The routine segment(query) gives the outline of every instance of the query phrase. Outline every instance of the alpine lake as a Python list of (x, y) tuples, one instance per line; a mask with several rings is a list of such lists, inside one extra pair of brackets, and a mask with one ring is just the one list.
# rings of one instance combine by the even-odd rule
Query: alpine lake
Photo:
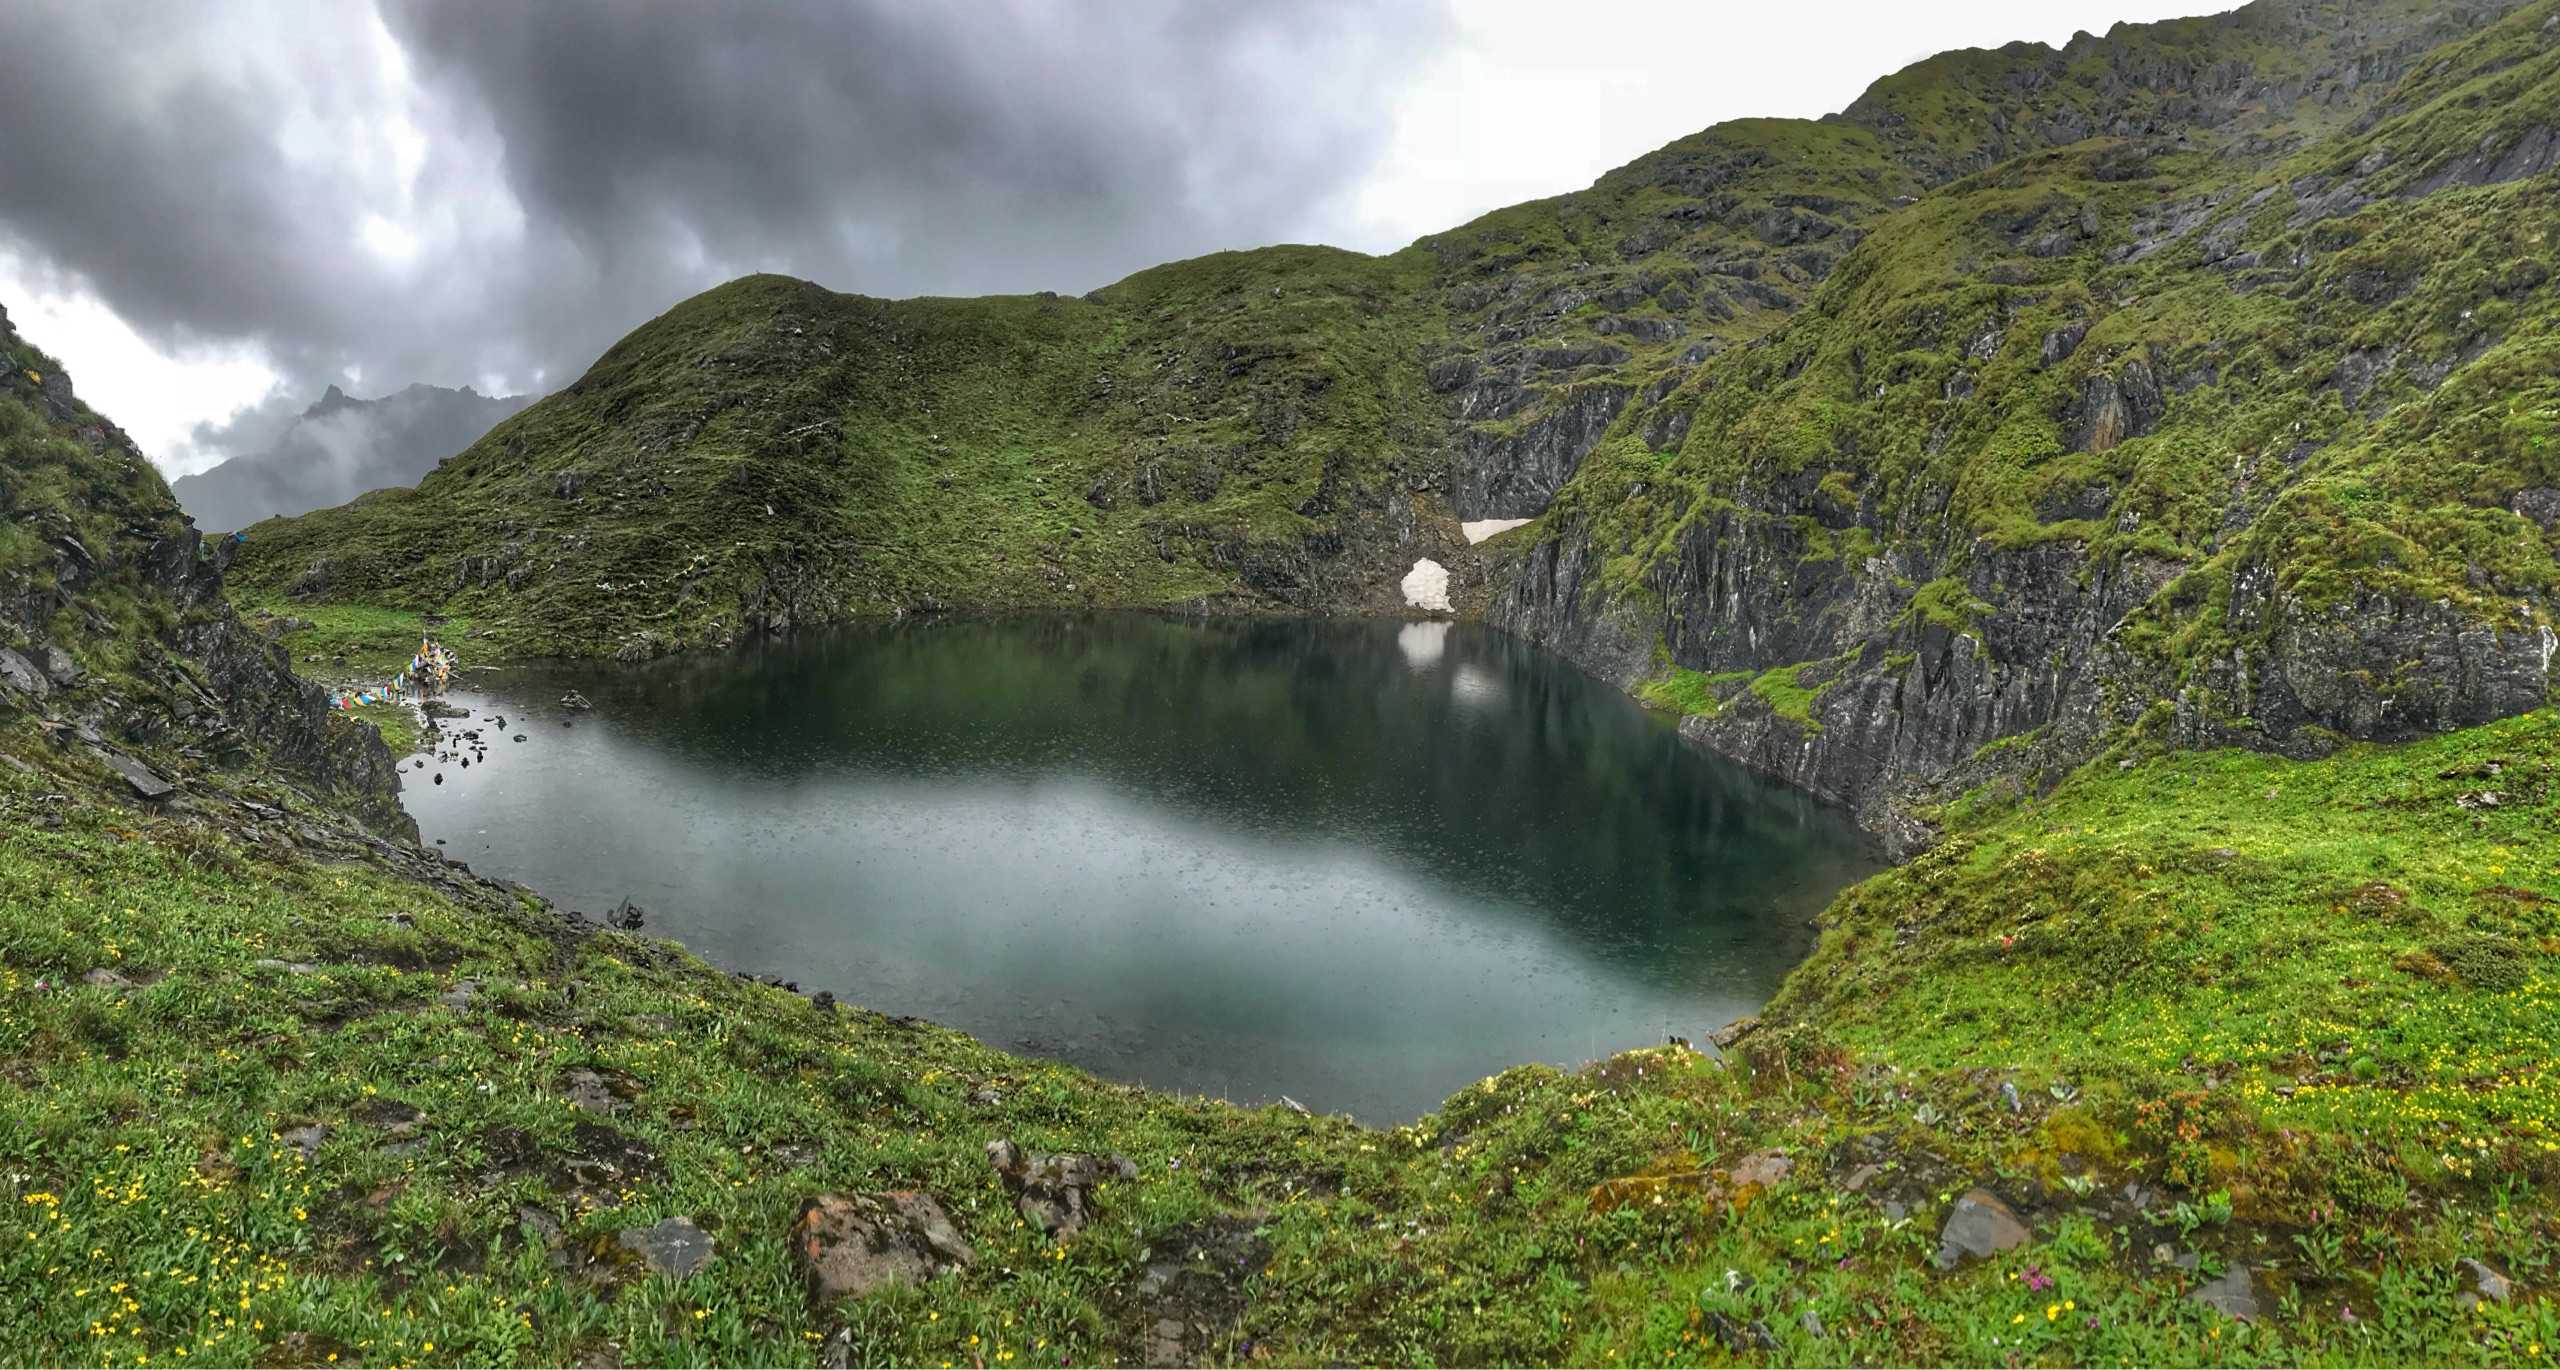
[(1476, 624), (1190, 620), (1133, 615), (863, 625), (643, 664), (549, 664), (464, 673), (450, 700), (472, 716), (444, 723), (443, 750), (403, 761), (404, 801), (428, 839), (484, 874), (516, 880), (595, 919), (636, 903), (647, 933), (675, 938), (730, 970), (778, 975), (861, 1007), (931, 1019), (1024, 1054), (1062, 1058), (1112, 1079), (1257, 1103), (1284, 1097), (1379, 1124), (1410, 1120), (1477, 1078), (1528, 1061), (1575, 1064), (1675, 1035), (1694, 1038), (1761, 1005), (1812, 946), (1812, 919), (1840, 889), (1881, 865), (1845, 814), (1684, 744), (1671, 722), (1540, 650)]

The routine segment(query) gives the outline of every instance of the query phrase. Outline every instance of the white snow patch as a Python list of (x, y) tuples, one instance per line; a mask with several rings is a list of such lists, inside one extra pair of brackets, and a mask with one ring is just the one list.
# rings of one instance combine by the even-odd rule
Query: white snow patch
[(1400, 584), (1407, 606), (1427, 611), (1452, 612), (1453, 608), (1448, 596), (1449, 575), (1447, 569), (1436, 561), (1425, 558), (1417, 561)]
[(1496, 518), (1461, 522), (1462, 532), (1470, 544), (1480, 543), (1493, 536), (1531, 522), (1528, 518)]

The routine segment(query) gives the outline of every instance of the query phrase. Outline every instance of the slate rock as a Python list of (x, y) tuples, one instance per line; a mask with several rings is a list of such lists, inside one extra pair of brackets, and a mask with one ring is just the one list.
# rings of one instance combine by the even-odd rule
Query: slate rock
[(315, 1155), (331, 1130), (324, 1124), (315, 1123), (281, 1132), (280, 1139), (297, 1152), (307, 1161)]
[(679, 1279), (691, 1276), (708, 1264), (716, 1251), (716, 1239), (688, 1218), (674, 1217), (648, 1227), (625, 1228), (616, 1234), (617, 1244), (635, 1255), (653, 1273)]
[(0, 688), (38, 699), (44, 699), (51, 691), (51, 683), (44, 673), (29, 659), (13, 650), (0, 647)]
[(480, 980), (472, 978), (465, 978), (457, 981), (453, 987), (438, 996), (439, 1003), (458, 1012), (468, 1010), (481, 992)]
[(823, 1193), (805, 1202), (791, 1229), (791, 1254), (812, 1299), (823, 1303), (845, 1297), (861, 1297), (890, 1284), (922, 1282), (943, 1271), (971, 1264), (976, 1257), (937, 1200), (922, 1191), (894, 1191), (854, 1196)]
[(163, 778), (139, 761), (119, 753), (107, 753), (104, 758), (107, 765), (126, 781), (133, 791), (140, 797), (147, 800), (163, 799), (175, 792), (175, 785)]
[(42, 653), (42, 667), (50, 683), (59, 689), (75, 689), (85, 678), (85, 672), (71, 655), (58, 645), (47, 645)]
[(597, 1071), (582, 1067), (568, 1070), (562, 1078), (561, 1093), (571, 1104), (589, 1113), (608, 1116), (620, 1111), (627, 1105), (611, 1081)]
[(111, 969), (99, 968), (86, 972), (82, 977), (82, 983), (120, 993), (135, 987), (134, 981)]
[(2261, 1316), (2261, 1308), (2256, 1294), (2252, 1272), (2245, 1264), (2233, 1263), (2220, 1276), (2192, 1290), (2187, 1297), (2239, 1321), (2254, 1322)]
[(2031, 1239), (2030, 1231), (2007, 1204), (1985, 1189), (1974, 1188), (1958, 1199), (1941, 1232), (1941, 1248), (1934, 1261), (1941, 1270), (1952, 1269), (1967, 1258), (1980, 1259), (2024, 1245)]
[(2506, 1304), (2513, 1300), (2515, 1292), (2513, 1282), (2505, 1275), (2479, 1259), (2466, 1257), (2458, 1263), (2467, 1287), (2460, 1299), (2466, 1309), (2483, 1302)]

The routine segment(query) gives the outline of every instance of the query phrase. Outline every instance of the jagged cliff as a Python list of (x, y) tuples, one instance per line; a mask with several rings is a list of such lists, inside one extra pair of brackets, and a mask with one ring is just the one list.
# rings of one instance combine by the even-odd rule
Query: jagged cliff
[[(1585, 191), (1506, 209), (1387, 257), (1283, 247), (1164, 266), (1083, 298), (872, 301), (755, 277), (687, 301), (421, 483), (261, 531), (239, 573), (264, 600), (349, 601), (463, 616), (511, 649), (639, 656), (862, 614), (1130, 604), (1241, 612), (1404, 612), (1399, 578), (1424, 558), (1448, 568), (1451, 600), (1682, 713), (1697, 740), (1850, 804), (1902, 845), (1925, 843), (1933, 804), (1987, 778), (2051, 779), (2122, 737), (2317, 752), (2339, 738), (2396, 738), (2530, 710), (2550, 693), (2553, 495), (2547, 222), (2560, 137), (2560, 8), (2542, 3), (2265, 0), (2230, 14), (1932, 58), (1885, 79), (1837, 117), (1723, 124), (1616, 170)], [(1535, 519), (1474, 547), (1462, 521)]]
[[(2026, 109), (2074, 70), (2140, 75), (2189, 121), (2019, 157), (1950, 182), (1878, 223), (1789, 323), (1677, 382), (1610, 431), (1500, 571), (1492, 615), (1631, 687), (1659, 678), (1689, 685), (1691, 736), (1843, 801), (1908, 843), (1926, 838), (1911, 804), (1995, 775), (2067, 770), (2128, 724), (2175, 744), (2240, 743), (2311, 755), (2344, 738), (2402, 738), (2534, 709), (2552, 688), (2555, 467), (2545, 445), (2554, 414), (2547, 260), (2560, 64), (2553, 7), (2537, 4), (2438, 50), (2432, 22), (2395, 30), (2360, 10), (2350, 60), (2318, 68), (2307, 87), (2253, 77), (2232, 62), (2165, 64), (2120, 41), (1998, 53)], [(2261, 5), (2231, 23), (2285, 34), (2317, 58), (2320, 12)]]
[(0, 316), (0, 633), (0, 711), (31, 716), (68, 764), (117, 777), (139, 797), (180, 802), (186, 770), (249, 776), (273, 798), (347, 815), (383, 834), (414, 839), (416, 826), (399, 807), (393, 759), (374, 730), (335, 715), (319, 688), (295, 677), (283, 648), (244, 625), (223, 593), (222, 552), (190, 523), (151, 464), (123, 431), (80, 402), (60, 365), (21, 338)]

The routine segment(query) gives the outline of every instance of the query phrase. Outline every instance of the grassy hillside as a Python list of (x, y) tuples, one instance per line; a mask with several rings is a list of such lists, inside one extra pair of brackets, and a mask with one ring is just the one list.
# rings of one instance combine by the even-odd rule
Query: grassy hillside
[[(2560, 1343), (2560, 1313), (2534, 1293), (2466, 1309), (2467, 1257), (2534, 1291), (2560, 1276), (2552, 1101), (2539, 1056), (2553, 992), (2557, 720), (2549, 717), (2317, 766), (2220, 753), (2097, 776), (1845, 898), (1821, 953), (1730, 1067), (1674, 1047), (1571, 1072), (1525, 1067), (1469, 1088), (1414, 1126), (1386, 1131), (1117, 1088), (911, 1021), (834, 1008), (720, 973), (671, 945), (567, 921), (518, 894), (428, 890), (349, 845), (252, 843), (214, 814), (139, 813), (49, 775), (0, 770), (0, 1094), (14, 1126), (0, 1142), (2, 1358), (80, 1363), (1032, 1363), (1191, 1360), (1648, 1363), (2449, 1361), (2538, 1364)], [(977, 1256), (968, 1268), (852, 1301), (810, 1298), (791, 1252), (793, 1218), (813, 1195), (915, 1189), (935, 1194)], [(1060, 1241), (1026, 1225), (983, 1149), (994, 1138), (1135, 1161), (1088, 1196), (1097, 1222)], [(1931, 1263), (1951, 1201), (1981, 1183), (2035, 1229), (2030, 1243), (1942, 1274)], [(675, 1218), (712, 1237), (709, 1261), (682, 1278), (652, 1271), (620, 1238)], [(2228, 1265), (2264, 1266), (2262, 1320), (2244, 1325), (2186, 1296)], [(2487, 783), (2508, 796), (2475, 832), (2459, 799)], [(0, 729), (0, 751), (44, 761), (24, 725)]]
[[(271, 601), (352, 601), (471, 617), (511, 648), (549, 653), (646, 655), (799, 624), (947, 606), (1167, 605), (1250, 589), (1276, 603), (1388, 603), (1393, 578), (1382, 564), (1363, 583), (1337, 587), (1310, 547), (1339, 548), (1350, 531), (1404, 510), (1404, 483), (1429, 477), (1419, 375), (1402, 363), (1422, 346), (1413, 263), (1311, 248), (1224, 255), (1157, 269), (1087, 298), (873, 301), (778, 277), (750, 277), (689, 300), (618, 344), (574, 385), (504, 424), (409, 490), (380, 491), (337, 511), (253, 527), (234, 569), (237, 582)], [(1423, 538), (1457, 541), (1444, 516)]]

